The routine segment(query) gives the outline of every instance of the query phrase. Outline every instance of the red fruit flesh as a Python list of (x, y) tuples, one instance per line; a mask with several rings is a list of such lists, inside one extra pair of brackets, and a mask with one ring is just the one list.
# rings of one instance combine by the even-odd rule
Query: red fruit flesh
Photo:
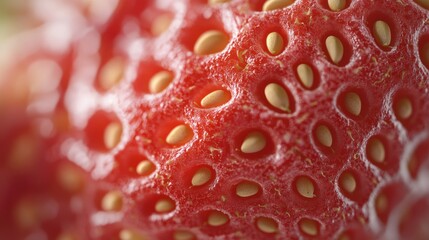
[[(334, 12), (327, 1), (296, 0), (285, 8), (263, 12), (264, 1), (231, 1), (209, 5), (205, 0), (119, 2), (107, 22), (101, 22), (85, 5), (64, 3), (64, 9), (73, 9), (84, 20), (79, 29), (71, 28), (65, 51), (52, 53), (42, 42), (35, 47), (38, 51), (21, 55), (6, 74), (9, 79), (19, 79), (0, 82), (0, 89), (17, 88), (21, 94), (12, 93), (0, 96), (1, 134), (1, 155), (6, 157), (0, 168), (2, 183), (0, 193), (8, 197), (0, 202), (1, 209), (9, 209), (1, 221), (0, 237), (23, 239), (30, 236), (62, 239), (69, 234), (77, 239), (267, 239), (396, 239), (424, 239), (429, 237), (423, 225), (428, 217), (429, 101), (428, 92), (428, 54), (429, 28), (424, 24), (429, 14), (424, 4), (412, 1), (368, 0), (347, 1), (343, 9)], [(35, 146), (37, 156), (29, 167), (15, 169), (8, 163), (15, 159), (13, 149), (20, 134), (28, 134), (36, 140), (23, 145)], [(59, 84), (51, 91), (33, 91), (30, 79), (38, 78), (30, 66), (38, 71), (60, 68)], [(200, 37), (210, 30), (215, 30), (212, 47)], [(20, 202), (28, 200), (37, 207), (21, 207)], [(52, 106), (40, 103), (50, 95)], [(303, 75), (311, 72), (311, 81)], [(56, 207), (43, 208), (47, 203)]]

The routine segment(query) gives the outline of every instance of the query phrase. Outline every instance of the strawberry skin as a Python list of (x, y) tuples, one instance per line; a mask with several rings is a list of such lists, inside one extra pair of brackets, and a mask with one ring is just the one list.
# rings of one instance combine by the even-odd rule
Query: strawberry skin
[(427, 1), (351, 0), (232, 0), (134, 1), (110, 1), (102, 8), (97, 3), (73, 2), (58, 3), (58, 9), (69, 10), (64, 18), (38, 19), (47, 26), (54, 23), (67, 27), (69, 38), (60, 38), (62, 45), (48, 40), (41, 29), (32, 33), (37, 40), (30, 51), (16, 49), (17, 57), (1, 76), (0, 89), (5, 93), (0, 96), (0, 152), (4, 159), (0, 166), (2, 199), (0, 205), (6, 212), (1, 220), (0, 237), (11, 239), (116, 239), (128, 240), (149, 239), (429, 239), (425, 224), (429, 219), (429, 94), (429, 29), (425, 21), (429, 15)]

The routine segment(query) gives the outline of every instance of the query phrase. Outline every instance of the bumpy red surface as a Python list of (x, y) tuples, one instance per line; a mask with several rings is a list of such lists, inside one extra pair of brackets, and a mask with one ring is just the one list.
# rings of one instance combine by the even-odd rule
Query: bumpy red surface
[[(33, 49), (19, 55), (7, 75), (8, 81), (2, 81), (0, 151), (5, 160), (1, 164), (0, 206), (4, 215), (0, 220), (0, 236), (10, 239), (53, 239), (69, 236), (61, 239), (126, 239), (124, 229), (150, 239), (347, 239), (378, 238), (427, 239), (429, 235), (425, 225), (429, 218), (429, 94), (429, 60), (426, 45), (429, 41), (428, 10), (413, 1), (369, 0), (352, 0), (339, 12), (330, 11), (327, 1), (298, 0), (286, 8), (272, 11), (261, 11), (264, 1), (233, 1), (211, 5), (202, 0), (137, 1), (120, 1), (107, 21), (101, 21), (88, 6), (78, 3), (61, 3), (61, 9), (73, 10), (65, 19), (45, 21), (46, 25), (56, 21), (69, 29), (69, 37), (59, 49), (41, 33), (31, 35), (40, 41)], [(228, 46), (218, 53), (200, 57), (192, 51), (199, 35), (208, 30), (218, 30), (229, 35)], [(21, 77), (32, 68), (41, 69), (40, 60), (58, 72), (58, 84), (50, 91), (30, 90), (32, 74)], [(125, 71), (120, 83), (107, 90), (100, 85), (101, 70), (108, 61), (120, 57), (125, 63)], [(290, 101), (289, 111), (280, 111), (267, 100), (264, 90), (268, 83), (277, 83), (286, 90)], [(163, 69), (173, 73), (173, 82), (163, 91), (154, 95), (149, 92), (148, 84), (152, 76)], [(257, 153), (243, 153), (240, 148), (248, 133), (261, 132), (267, 141), (265, 147)], [(171, 130), (182, 123), (192, 130), (192, 138), (184, 144), (167, 144), (166, 139)], [(16, 165), (10, 160), (20, 136), (28, 136), (24, 146), (35, 146), (25, 163)], [(337, 65), (331, 59), (324, 40), (331, 35), (338, 37), (344, 46), (344, 56)], [(231, 98), (219, 107), (203, 108), (200, 101), (209, 93), (221, 89), (228, 93)], [(105, 129), (111, 122), (119, 122), (123, 129), (119, 143), (110, 149), (103, 142)], [(373, 26), (378, 19), (387, 22), (391, 31), (391, 44), (382, 47), (374, 37)], [(265, 37), (274, 30), (284, 38), (284, 47), (278, 55), (269, 54)], [(150, 30), (154, 18), (165, 13), (173, 19), (167, 31), (154, 37)], [(121, 208), (108, 212), (102, 205), (103, 197), (111, 191), (120, 191), (122, 198)], [(314, 85), (308, 88), (301, 83), (296, 68), (304, 62), (314, 71)], [(362, 107), (357, 117), (347, 110), (346, 95), (352, 92), (360, 97)], [(192, 186), (192, 177), (201, 166), (211, 170), (210, 181), (200, 186)], [(249, 197), (239, 197), (235, 190), (242, 181), (258, 185), (258, 193)], [(311, 181), (314, 191), (309, 198), (301, 195), (296, 183), (303, 177)], [(136, 173), (137, 164), (146, 158), (156, 166), (151, 173), (143, 176)], [(372, 141), (378, 141), (384, 148), (385, 155), (380, 163), (371, 158)], [(332, 145), (326, 146), (317, 138), (320, 125), (326, 127), (332, 135)], [(220, 226), (211, 226), (207, 220), (214, 211), (222, 212), (228, 221)], [(166, 213), (155, 212), (155, 204), (160, 199), (169, 199), (174, 207)], [(272, 219), (274, 233), (265, 233), (257, 223), (260, 218)], [(411, 105), (411, 115), (401, 119), (398, 107), (405, 98)], [(341, 184), (344, 175), (354, 177), (356, 189), (350, 193)]]

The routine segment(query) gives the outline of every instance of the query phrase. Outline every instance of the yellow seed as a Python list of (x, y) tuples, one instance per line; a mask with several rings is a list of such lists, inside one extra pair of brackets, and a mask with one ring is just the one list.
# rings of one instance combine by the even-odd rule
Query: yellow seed
[(208, 3), (211, 5), (213, 5), (217, 4), (230, 2), (230, 0), (208, 0)]
[(157, 16), (153, 21), (151, 27), (151, 32), (154, 36), (158, 36), (165, 32), (169, 28), (170, 24), (171, 26), (172, 18), (170, 14), (164, 14)]
[(362, 104), (359, 95), (353, 92), (350, 92), (345, 95), (345, 105), (346, 111), (355, 116), (358, 116), (361, 112)]
[(259, 191), (259, 185), (255, 183), (246, 181), (239, 183), (236, 188), (236, 194), (241, 197), (250, 197), (256, 195)]
[(194, 46), (194, 53), (198, 55), (207, 55), (216, 53), (222, 51), (227, 45), (229, 41), (229, 37), (224, 33), (220, 31), (214, 30), (209, 30), (200, 35), (200, 36), (197, 40)]
[(313, 198), (315, 197), (314, 192), (314, 186), (311, 180), (307, 177), (301, 176), (303, 177), (299, 177), (296, 182), (296, 188), (300, 195), (307, 198)]
[(224, 104), (230, 100), (230, 94), (223, 90), (216, 90), (208, 94), (202, 99), (200, 103), (203, 108), (211, 108), (220, 106)]
[(270, 234), (271, 233), (276, 233), (278, 230), (278, 225), (276, 221), (270, 218), (264, 217), (260, 217), (256, 219), (256, 224), (259, 230), (262, 232)]
[(385, 150), (384, 145), (379, 139), (375, 138), (374, 138), (370, 140), (369, 141), (367, 147), (368, 158), (372, 161), (377, 163), (381, 163), (385, 161)]
[(297, 70), (298, 76), (301, 82), (306, 88), (310, 88), (313, 86), (314, 80), (314, 76), (312, 68), (309, 65), (305, 64), (300, 64), (297, 68)]
[(158, 93), (162, 91), (167, 88), (172, 81), (174, 77), (172, 73), (168, 71), (161, 71), (153, 75), (149, 81), (149, 89), (150, 93)]
[(356, 180), (354, 176), (351, 173), (347, 172), (343, 174), (342, 174), (339, 180), (340, 186), (343, 190), (349, 193), (353, 193), (356, 189)]
[(284, 42), (283, 38), (279, 33), (275, 32), (272, 32), (268, 34), (266, 40), (266, 45), (268, 50), (272, 55), (276, 55), (280, 54), (283, 50), (284, 46)]
[(107, 91), (108, 90), (109, 90), (119, 83), (122, 79), (125, 71), (125, 63), (123, 59), (119, 57), (115, 57), (106, 63), (102, 68), (100, 74), (99, 82), (102, 89)]
[(64, 233), (60, 233), (57, 237), (56, 240), (78, 240), (77, 236), (75, 234), (68, 232), (62, 232)]
[(328, 4), (329, 8), (333, 11), (340, 11), (344, 9), (346, 4), (346, 0), (328, 0)]
[(123, 203), (122, 194), (118, 191), (111, 191), (104, 195), (104, 196), (101, 203), (101, 208), (105, 211), (120, 211), (122, 208)]
[(165, 213), (170, 212), (175, 209), (174, 208), (175, 206), (172, 200), (165, 198), (166, 199), (161, 199), (156, 202), (155, 207), (155, 211), (159, 213)]
[(20, 171), (29, 169), (35, 162), (35, 157), (37, 154), (39, 146), (38, 145), (37, 140), (34, 136), (27, 134), (23, 134), (15, 139), (8, 157), (8, 165), (14, 170), (20, 170)]
[(110, 150), (117, 146), (118, 143), (120, 142), (123, 129), (122, 130), (122, 125), (118, 122), (112, 122), (105, 128), (104, 137), (104, 143), (106, 148)]
[(422, 6), (423, 7), (427, 9), (429, 9), (429, 0), (415, 0), (415, 2), (416, 2)]
[(317, 222), (316, 222), (313, 220), (308, 219), (304, 219), (299, 222), (299, 226), (302, 232), (311, 236), (315, 236), (318, 235), (318, 229)]
[(184, 124), (180, 125), (179, 125), (172, 129), (166, 138), (166, 143), (170, 145), (182, 145), (188, 142), (192, 139), (193, 135), (193, 133), (192, 129), (188, 126)]
[(316, 136), (319, 143), (326, 147), (331, 147), (333, 142), (333, 140), (331, 132), (328, 127), (324, 125), (321, 125), (317, 127), (316, 132)]
[(218, 211), (215, 211), (211, 213), (210, 214), (208, 217), (208, 223), (209, 225), (214, 227), (221, 226), (227, 223), (229, 219), (227, 215), (223, 213)]
[(270, 83), (265, 87), (264, 92), (266, 98), (269, 103), (274, 107), (278, 109), (286, 112), (290, 112), (290, 105), (288, 96), (287, 92), (283, 89), (283, 87), (278, 84), (274, 83)]
[(412, 104), (409, 98), (403, 97), (396, 103), (394, 107), (394, 111), (397, 117), (402, 120), (408, 119), (412, 114), (413, 110)]
[(391, 41), (391, 31), (389, 26), (386, 22), (382, 21), (376, 21), (373, 28), (373, 33), (378, 44), (385, 47), (390, 45)]
[(144, 236), (137, 232), (133, 230), (128, 229), (124, 229), (120, 231), (119, 235), (119, 239), (122, 240), (145, 240), (148, 239), (144, 237)]
[(155, 166), (151, 161), (147, 160), (143, 160), (137, 165), (136, 170), (136, 171), (139, 175), (146, 176), (153, 172), (155, 170)]
[(262, 133), (258, 132), (250, 132), (246, 137), (241, 146), (241, 151), (244, 153), (256, 153), (264, 149), (266, 145), (266, 141), (265, 137)]
[(200, 186), (206, 184), (211, 178), (211, 171), (207, 167), (203, 167), (199, 169), (198, 169), (196, 173), (193, 175), (192, 180), (191, 182), (193, 186)]
[(175, 240), (194, 240), (195, 238), (194, 234), (193, 234), (190, 232), (182, 230), (177, 230), (179, 231), (175, 231), (174, 236), (173, 235), (174, 239)]
[(290, 5), (295, 1), (293, 0), (267, 0), (263, 5), (262, 10), (265, 11), (270, 11), (278, 9), (284, 8)]
[(62, 165), (58, 170), (57, 175), (58, 181), (63, 189), (71, 193), (74, 193), (79, 191), (82, 190), (84, 184), (84, 180), (82, 174), (75, 168), (69, 165)]
[(389, 203), (388, 202), (388, 198), (382, 193), (376, 197), (375, 204), (376, 209), (378, 213), (382, 213), (386, 212)]
[(344, 52), (344, 48), (342, 42), (337, 37), (333, 36), (328, 36), (330, 37), (327, 37), (325, 42), (328, 53), (333, 63), (337, 64), (342, 60)]
[(14, 210), (14, 219), (19, 227), (24, 229), (28, 229), (33, 227), (37, 225), (40, 221), (40, 210), (37, 206), (36, 203), (30, 200), (24, 199), (26, 200), (23, 200), (19, 201)]

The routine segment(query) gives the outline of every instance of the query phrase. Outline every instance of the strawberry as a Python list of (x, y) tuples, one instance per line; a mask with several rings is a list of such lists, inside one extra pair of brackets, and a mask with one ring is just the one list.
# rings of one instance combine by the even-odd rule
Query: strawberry
[(427, 23), (429, 4), (424, 0), (352, 0), (262, 0), (102, 1), (59, 1), (55, 5), (64, 15), (42, 10), (54, 1), (44, 0), (39, 4), (33, 18), (42, 26), (15, 42), (28, 42), (29, 35), (34, 45), (16, 51), (16, 58), (12, 58), (1, 82), (0, 111), (1, 117), (0, 152), (5, 158), (0, 168), (3, 217), (1, 221), (0, 237), (10, 239), (118, 239), (127, 240), (150, 239), (428, 239), (429, 233), (425, 225), (429, 218), (429, 94), (429, 30)]

